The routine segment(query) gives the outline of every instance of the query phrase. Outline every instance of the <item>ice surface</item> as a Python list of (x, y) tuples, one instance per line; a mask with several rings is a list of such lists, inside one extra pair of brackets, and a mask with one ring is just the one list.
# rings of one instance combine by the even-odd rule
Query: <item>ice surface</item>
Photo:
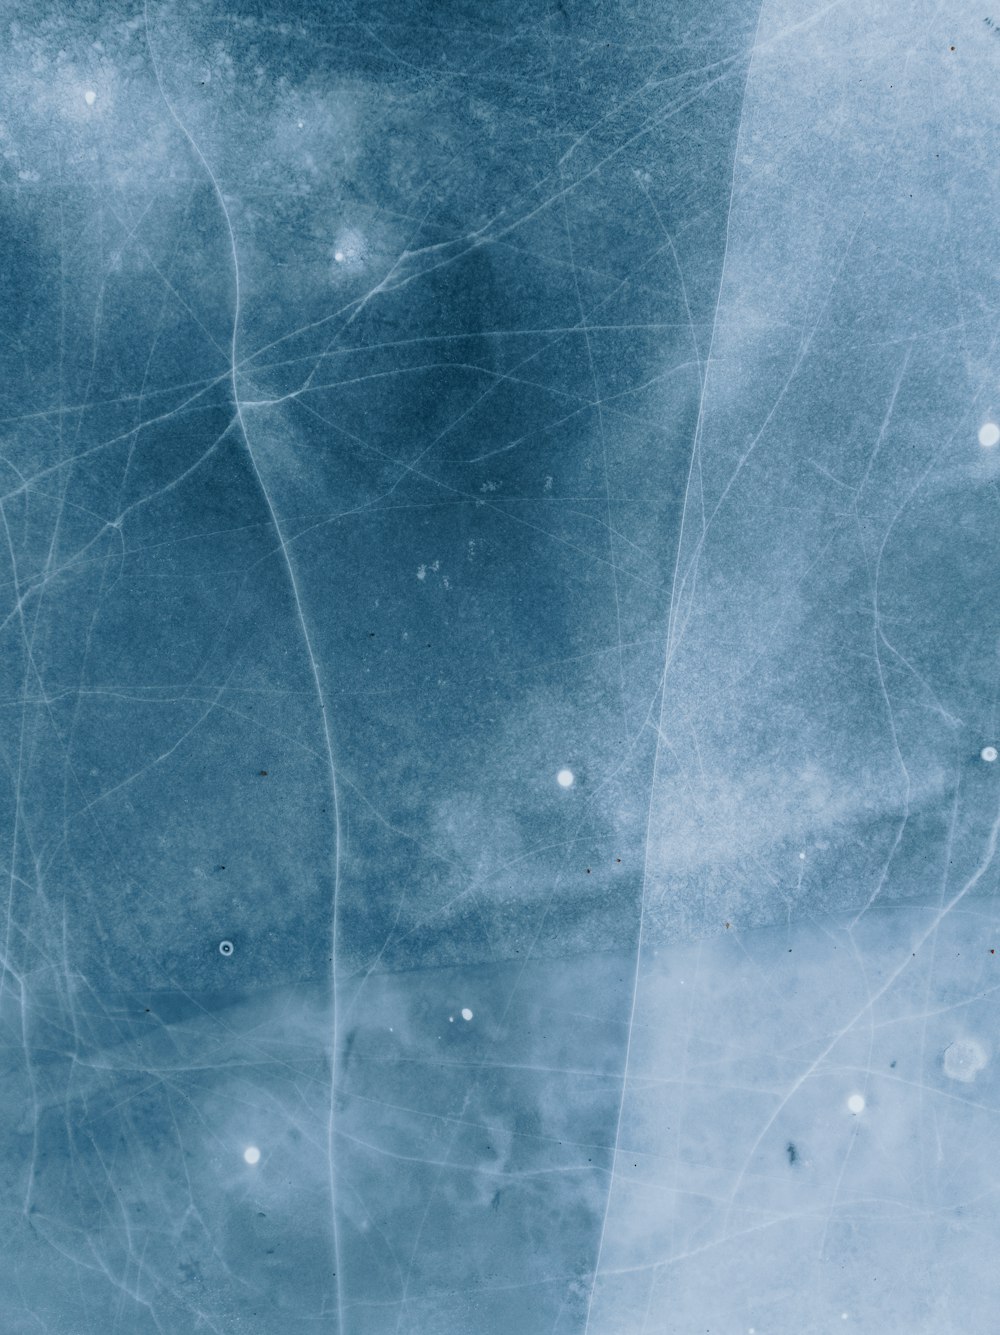
[(0, 1335), (994, 1335), (999, 1326), (1000, 930), (999, 279), (1000, 14), (915, 0), (754, 0), (251, 4), (5, 2), (0, 47), (0, 825), (5, 903), (0, 904)]

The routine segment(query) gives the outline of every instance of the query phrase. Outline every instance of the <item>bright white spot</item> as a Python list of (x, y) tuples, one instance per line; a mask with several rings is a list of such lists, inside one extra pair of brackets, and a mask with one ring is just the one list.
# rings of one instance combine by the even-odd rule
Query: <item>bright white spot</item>
[(849, 1319), (848, 1315), (849, 1314), (845, 1312), (841, 1314), (841, 1319), (845, 1321)]
[(304, 123), (301, 119), (297, 122), (297, 126), (300, 130), (304, 127)]
[(341, 231), (336, 237), (334, 241), (335, 248), (333, 254), (333, 259), (337, 265), (343, 265), (349, 269), (356, 270), (363, 267), (368, 257), (369, 245), (364, 235), (354, 229), (347, 228)]
[(564, 788), (570, 788), (574, 783), (575, 777), (572, 771), (564, 768), (559, 771), (556, 776), (558, 784)]
[[(96, 91), (88, 89), (84, 94), (84, 100), (88, 106), (92, 106), (96, 100)], [(980, 435), (982, 439), (982, 431)]]
[(998, 752), (996, 746), (988, 745), (981, 750), (980, 756), (983, 761), (992, 763), (996, 761), (998, 757)]
[(805, 860), (806, 858), (806, 853), (804, 852), (800, 852), (798, 856), (800, 860)]
[(247, 1164), (252, 1165), (256, 1165), (260, 1159), (260, 1150), (255, 1146), (248, 1146), (244, 1151), (244, 1159)]
[(454, 1023), (454, 1016), (449, 1016), (449, 1023)]
[(978, 1073), (987, 1065), (987, 1054), (982, 1045), (973, 1039), (962, 1038), (954, 1041), (945, 1049), (943, 1063), (945, 1073), (950, 1079), (972, 1084)]
[(234, 947), (232, 942), (228, 940), (224, 940), (219, 943), (219, 953), (227, 957), (233, 955)]
[(993, 422), (987, 422), (982, 425), (978, 433), (978, 437), (980, 445), (987, 448), (995, 446), (1000, 442), (1000, 426)]
[(850, 1112), (856, 1115), (861, 1113), (865, 1107), (865, 1100), (863, 1096), (859, 1094), (852, 1094), (847, 1101), (847, 1106)]
[(463, 1008), (461, 1012), (462, 1018), (467, 1022), (473, 1020), (473, 1013), (471, 1009), (467, 1008)]

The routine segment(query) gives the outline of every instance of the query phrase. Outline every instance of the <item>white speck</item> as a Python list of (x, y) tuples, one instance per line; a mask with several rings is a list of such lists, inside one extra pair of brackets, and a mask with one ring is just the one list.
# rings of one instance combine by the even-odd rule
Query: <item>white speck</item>
[(367, 241), (363, 235), (354, 229), (345, 229), (336, 237), (333, 258), (337, 265), (342, 265), (350, 269), (357, 269), (363, 266), (367, 258), (369, 249)]
[(297, 125), (298, 128), (300, 129), (304, 128), (304, 123), (302, 120), (298, 120)]
[(449, 1016), (449, 1023), (454, 1023), (454, 1016), (452, 1015), (453, 1016)]
[(806, 858), (806, 853), (804, 852), (800, 852), (798, 856), (800, 860), (805, 860)]
[(234, 951), (234, 947), (232, 942), (228, 940), (224, 940), (219, 943), (219, 951), (223, 956), (228, 957), (232, 955)]
[(972, 1083), (978, 1074), (987, 1065), (987, 1054), (982, 1045), (974, 1039), (962, 1038), (954, 1041), (945, 1050), (943, 1060), (944, 1073), (951, 1079), (966, 1083)]
[[(88, 106), (92, 106), (96, 100), (96, 91), (88, 89), (84, 94), (84, 100)], [(982, 431), (979, 436), (982, 438)]]
[(461, 1012), (462, 1018), (467, 1022), (473, 1020), (473, 1013), (471, 1009), (467, 1008), (463, 1008)]
[(981, 427), (978, 433), (979, 442), (981, 446), (989, 448), (997, 445), (1000, 440), (1000, 426), (993, 422), (986, 422)]
[(426, 579), (427, 571), (426, 566), (422, 564), (418, 568), (416, 574), (417, 578), (422, 581)]
[(851, 1113), (857, 1115), (864, 1111), (865, 1105), (865, 1098), (860, 1094), (852, 1094), (847, 1101), (847, 1107)]
[(980, 755), (983, 761), (991, 763), (996, 761), (998, 757), (998, 752), (996, 746), (988, 745), (981, 750)]
[(845, 1312), (841, 1314), (841, 1319), (845, 1321), (849, 1319), (849, 1316), (847, 1312)]
[(244, 1151), (243, 1155), (245, 1162), (249, 1165), (256, 1165), (260, 1159), (260, 1150), (255, 1146), (248, 1146)]
[(575, 781), (575, 777), (573, 773), (570, 769), (564, 768), (559, 771), (556, 776), (558, 784), (564, 788), (568, 788), (572, 787)]

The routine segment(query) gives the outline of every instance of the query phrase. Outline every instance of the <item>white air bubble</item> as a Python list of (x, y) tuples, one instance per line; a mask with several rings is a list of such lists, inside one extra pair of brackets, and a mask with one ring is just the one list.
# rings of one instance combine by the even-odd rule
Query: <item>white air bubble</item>
[(996, 761), (998, 757), (998, 752), (995, 746), (989, 745), (982, 748), (980, 755), (981, 759), (986, 762), (991, 763)]
[(84, 99), (87, 105), (90, 106), (94, 105), (96, 98), (96, 91), (88, 89), (84, 94)]
[(564, 768), (557, 773), (556, 778), (559, 785), (564, 788), (569, 788), (574, 785), (575, 777), (571, 770)]
[(847, 1101), (847, 1107), (852, 1114), (857, 1115), (864, 1111), (865, 1105), (865, 1100), (862, 1095), (857, 1093), (850, 1096)]
[(234, 947), (232, 942), (228, 940), (224, 940), (219, 943), (219, 951), (223, 956), (228, 957), (234, 953)]
[(986, 1051), (980, 1043), (971, 1038), (960, 1038), (951, 1043), (945, 1050), (943, 1057), (943, 1068), (946, 1075), (951, 1079), (965, 1083), (972, 1083), (978, 1074), (987, 1064), (988, 1057)]
[(261, 1155), (259, 1148), (255, 1146), (248, 1146), (244, 1151), (243, 1155), (245, 1162), (249, 1165), (255, 1165), (259, 1162)]
[(473, 1013), (471, 1009), (467, 1008), (463, 1008), (461, 1012), (462, 1018), (467, 1022), (473, 1020)]
[(993, 422), (986, 422), (980, 428), (978, 434), (978, 439), (981, 446), (988, 448), (996, 446), (1000, 441), (1000, 426)]
[(336, 265), (345, 267), (350, 270), (357, 270), (364, 267), (369, 255), (369, 243), (365, 236), (355, 229), (345, 228), (334, 237), (333, 261)]

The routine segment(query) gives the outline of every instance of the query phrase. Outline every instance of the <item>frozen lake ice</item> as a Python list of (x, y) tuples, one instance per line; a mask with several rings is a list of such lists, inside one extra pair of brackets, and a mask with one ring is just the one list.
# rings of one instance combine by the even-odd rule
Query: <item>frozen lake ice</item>
[(0, 695), (1, 1335), (994, 1335), (999, 1326), (1000, 822), (1000, 351), (998, 345), (1000, 14), (924, 3), (597, 0), (382, 2), (3, 4), (0, 233)]

